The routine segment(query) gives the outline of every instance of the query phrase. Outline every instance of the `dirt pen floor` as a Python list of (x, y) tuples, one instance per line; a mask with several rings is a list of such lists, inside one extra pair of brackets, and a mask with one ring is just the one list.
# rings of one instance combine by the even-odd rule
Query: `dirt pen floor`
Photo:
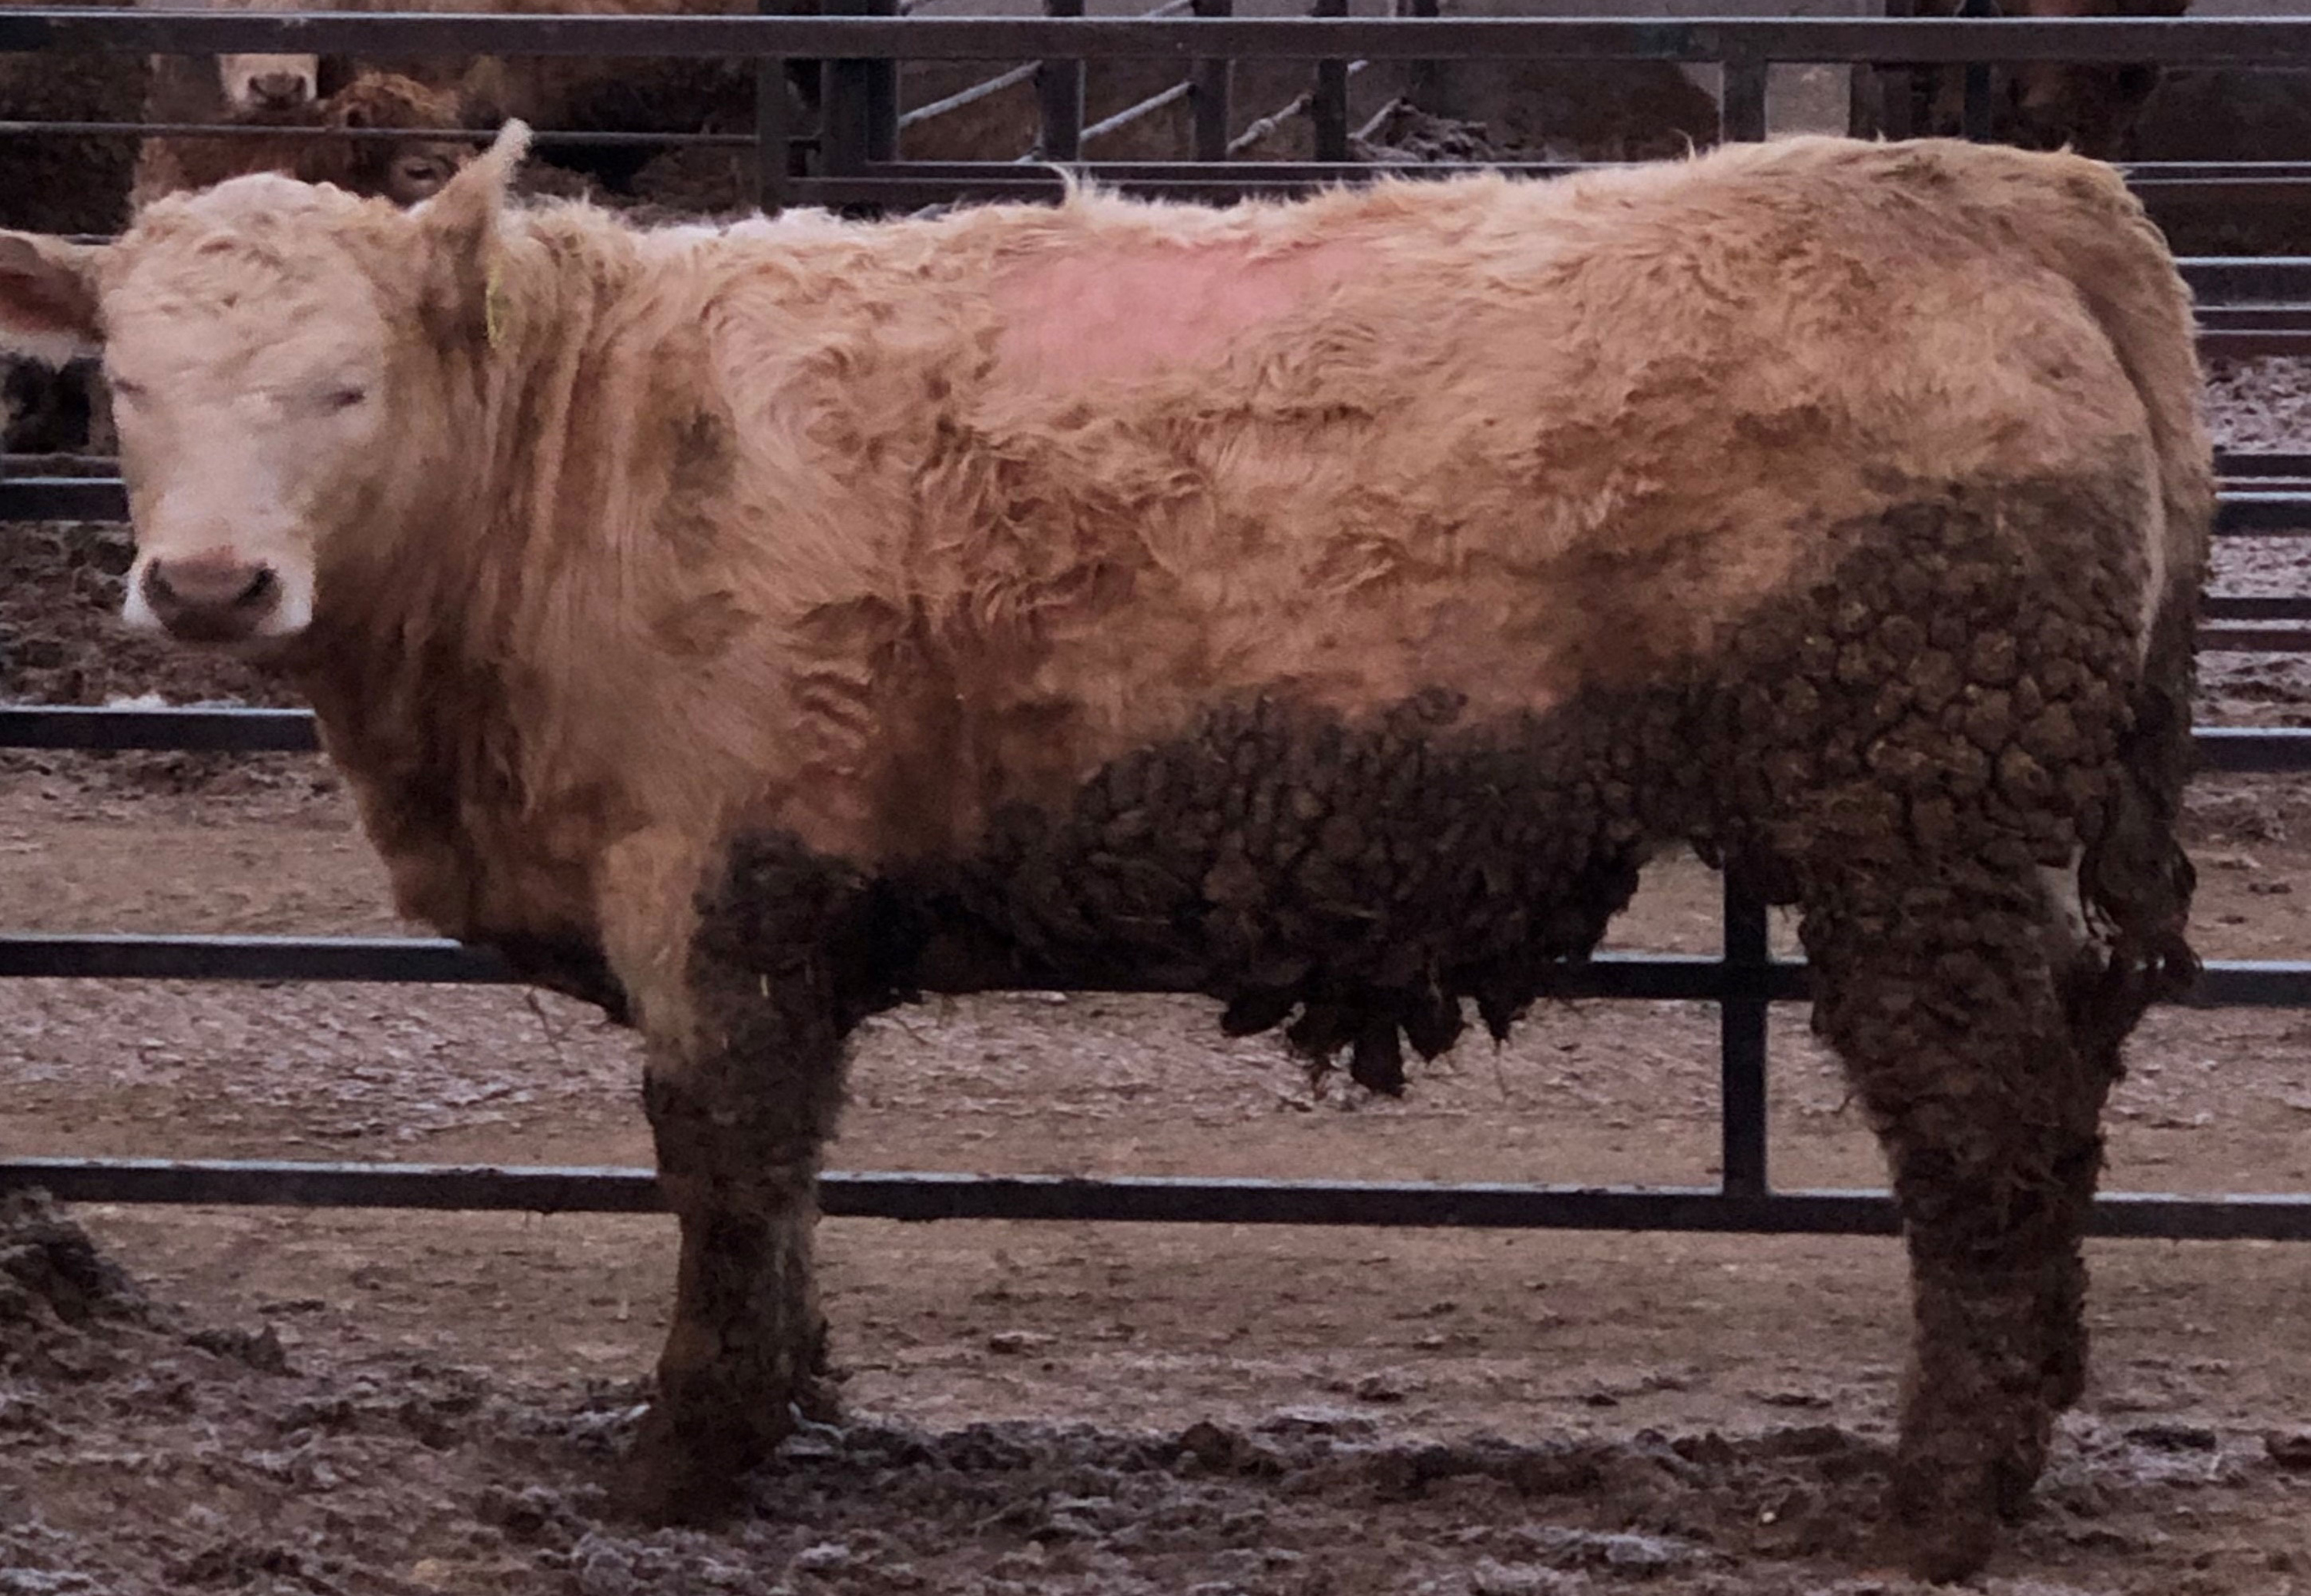
[[(670, 1290), (673, 1225), (662, 1219), (39, 1206), (0, 1208), (0, 1596), (57, 1592), (999, 1592), (1540, 1596), (1642, 1589), (1677, 1596), (1909, 1592), (1871, 1545), (1907, 1322), (1902, 1266), (1891, 1241), (1224, 1227), (829, 1222), (822, 1240), (849, 1417), (799, 1435), (725, 1531), (642, 1533), (602, 1516), (604, 1478), (632, 1426)], [(1696, 1183), (1714, 1173), (1715, 1013), (1705, 1005), (1582, 1004), (1539, 1012), (1504, 1051), (1467, 1044), (1393, 1103), (1310, 1085), (1273, 1041), (1223, 1042), (1210, 1005), (1190, 1000), (1019, 994), (911, 1007), (868, 1026), (838, 1167)], [(631, 1042), (574, 1006), (499, 990), (16, 981), (0, 983), (1, 1144), (11, 1153), (638, 1164), (648, 1158)], [(2095, 1382), (1987, 1589), (2014, 1596), (2311, 1592), (2311, 1247), (2126, 1243), (2094, 1246)], [(23, 929), (351, 933), (397, 929), (341, 790), (318, 761), (14, 755), (0, 771), (0, 899)], [(2238, 1010), (2154, 1015), (2114, 1110), (2112, 1186), (2200, 1192), (2311, 1189), (2311, 1016)], [(19, 528), (0, 543), (0, 642), (11, 693), (59, 701), (266, 690), (117, 642), (102, 613), (124, 554), (114, 535)], [(2279, 779), (2203, 783), (2191, 809), (2208, 955), (2311, 954), (2311, 791)], [(1774, 1173), (1784, 1186), (1880, 1184), (1879, 1156), (1796, 1008), (1775, 1015)], [(2311, 372), (2269, 362), (2218, 381), (2229, 437), (2256, 447), (2311, 447)], [(2210, 658), (2202, 719), (2266, 725), (2311, 720), (2311, 660)], [(1711, 951), (1715, 881), (1690, 860), (1665, 861), (1615, 936), (1618, 946)], [(2222, 591), (2289, 591), (2311, 582), (2300, 544), (2272, 538), (2225, 547)]]

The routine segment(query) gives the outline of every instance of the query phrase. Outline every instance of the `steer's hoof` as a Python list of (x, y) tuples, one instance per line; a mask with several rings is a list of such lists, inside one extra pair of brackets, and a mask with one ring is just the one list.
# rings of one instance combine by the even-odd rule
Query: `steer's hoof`
[(1902, 1539), (1900, 1559), (1914, 1579), (1940, 1584), (1969, 1579), (1982, 1570), (1998, 1546), (1999, 1530), (1993, 1516), (1963, 1522), (1905, 1527), (1900, 1531)]
[(709, 1437), (702, 1445), (698, 1439), (679, 1435), (661, 1406), (654, 1406), (645, 1417), (632, 1451), (612, 1479), (609, 1505), (616, 1515), (653, 1526), (713, 1524), (728, 1519), (741, 1501), (740, 1478), (751, 1463), (748, 1448), (734, 1437)]
[(1991, 1471), (1971, 1469), (1903, 1470), (1897, 1467), (1891, 1527), (1892, 1551), (1914, 1579), (1939, 1583), (1965, 1580), (1980, 1572), (1998, 1548), (2001, 1536), (1997, 1489)]

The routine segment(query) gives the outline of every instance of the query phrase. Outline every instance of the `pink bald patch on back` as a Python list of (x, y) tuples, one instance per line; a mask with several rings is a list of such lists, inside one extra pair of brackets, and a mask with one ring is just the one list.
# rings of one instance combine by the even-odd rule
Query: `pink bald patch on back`
[(1012, 383), (1047, 389), (1223, 360), (1243, 336), (1322, 298), (1356, 266), (1360, 253), (1353, 245), (1328, 244), (1260, 257), (1247, 245), (1233, 242), (1184, 245), (1152, 241), (1105, 243), (1060, 258), (1026, 263), (1000, 279), (992, 295), (1002, 321), (997, 353), (1002, 377)]

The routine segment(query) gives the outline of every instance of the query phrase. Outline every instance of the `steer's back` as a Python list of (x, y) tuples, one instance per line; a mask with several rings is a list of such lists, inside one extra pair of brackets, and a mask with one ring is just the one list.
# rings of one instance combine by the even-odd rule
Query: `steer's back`
[(1217, 701), (1268, 693), (1352, 719), (1443, 688), (1480, 721), (1706, 667), (1762, 603), (1818, 578), (1850, 552), (1840, 538), (1913, 501), (2091, 498), (2091, 522), (2120, 539), (2145, 625), (2169, 582), (2195, 574), (2210, 500), (2186, 296), (2156, 235), (2109, 170), (2084, 161), (1950, 144), (1886, 146), (1809, 138), (1564, 182), (1475, 178), (1215, 213), (1082, 195), (1055, 212), (1003, 208), (866, 234), (835, 227), (790, 243), (765, 278), (737, 284), (720, 367), (755, 372), (746, 488), (775, 537), (782, 590), (811, 595), (793, 637), (876, 677), (872, 706), (840, 754), (880, 794), (939, 794), (935, 801), (863, 799), (824, 827), (849, 851), (884, 856), (964, 848), (1004, 801), (1056, 802), (1118, 754), (1177, 735)]

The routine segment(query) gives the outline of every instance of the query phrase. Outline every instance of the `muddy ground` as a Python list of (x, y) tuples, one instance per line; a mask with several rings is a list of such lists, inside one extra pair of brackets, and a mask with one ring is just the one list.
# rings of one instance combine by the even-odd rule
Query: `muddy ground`
[[(667, 1300), (672, 1225), (660, 1219), (90, 1207), (65, 1216), (22, 1203), (0, 1212), (0, 1596), (55, 1592), (1199, 1592), (1545, 1596), (1640, 1588), (1673, 1596), (1903, 1592), (1872, 1540), (1906, 1323), (1898, 1250), (1888, 1241), (831, 1221), (822, 1236), (849, 1417), (797, 1438), (726, 1531), (643, 1533), (604, 1515), (601, 1482), (632, 1423)], [(1686, 1182), (1714, 1173), (1715, 1017), (1704, 1005), (1574, 1005), (1539, 1013), (1504, 1050), (1468, 1044), (1389, 1103), (1334, 1084), (1320, 1095), (1274, 1041), (1225, 1042), (1198, 1000), (1016, 994), (922, 1005), (870, 1023), (838, 1167)], [(20, 981), (0, 983), (0, 1152), (628, 1164), (647, 1160), (632, 1043), (576, 1006), (504, 990)], [(2279, 1244), (2096, 1244), (2096, 1376), (2029, 1517), (1984, 1584), (2009, 1596), (2311, 1592), (2311, 1252)], [(316, 760), (13, 755), (0, 763), (0, 888), (20, 929), (375, 932), (397, 929), (336, 782)], [(2311, 1024), (2284, 1011), (2166, 1011), (2146, 1024), (2113, 1113), (2113, 1187), (2192, 1191), (2311, 1190)], [(121, 645), (104, 614), (124, 550), (91, 529), (9, 528), (0, 545), (0, 688), (46, 701), (267, 696), (266, 685)], [(2281, 780), (2228, 779), (2193, 795), (2203, 952), (2289, 958), (2311, 946), (2311, 795)], [(1793, 1007), (1775, 1016), (1773, 1132), (1779, 1183), (1875, 1185), (1883, 1170), (1839, 1078)], [(2266, 362), (2215, 374), (2228, 440), (2240, 447), (2311, 447), (2311, 373)], [(1616, 931), (1617, 946), (1706, 951), (1714, 938), (1715, 882), (1690, 859), (1666, 859)], [(2303, 665), (2270, 656), (2208, 658), (2204, 720), (2311, 724)], [(2228, 542), (2219, 591), (2298, 591), (2310, 580), (2295, 541)]]

